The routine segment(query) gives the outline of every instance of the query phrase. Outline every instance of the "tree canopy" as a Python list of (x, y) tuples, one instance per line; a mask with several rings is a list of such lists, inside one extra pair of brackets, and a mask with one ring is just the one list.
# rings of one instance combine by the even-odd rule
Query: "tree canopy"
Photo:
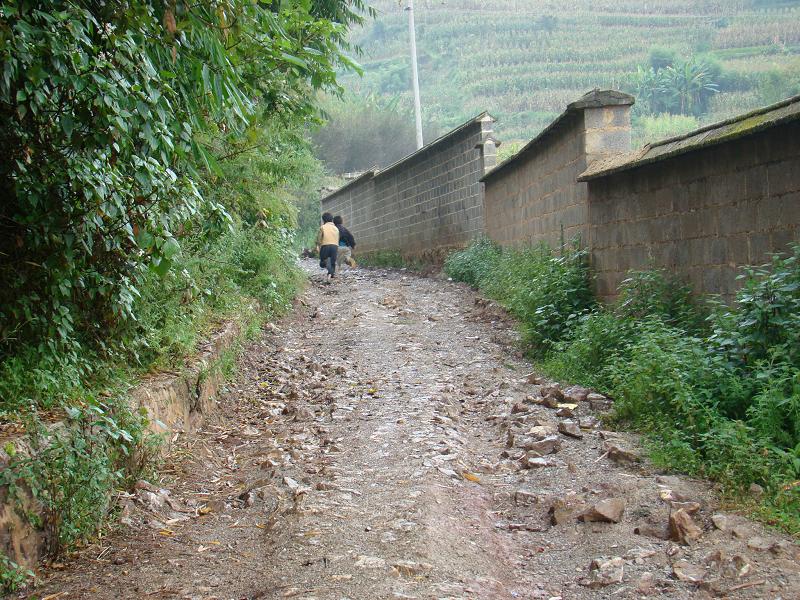
[(137, 282), (148, 271), (163, 275), (173, 267), (186, 232), (198, 227), (225, 228), (232, 217), (224, 198), (204, 193), (204, 185), (223, 175), (221, 163), (252, 150), (282, 152), (263, 127), (299, 126), (315, 116), (314, 90), (340, 91), (335, 78), (336, 69), (358, 69), (345, 53), (347, 28), (362, 19), (362, 0), (269, 1), (233, 0), (94, 2), (86, 0), (10, 0), (0, 5), (0, 138), (2, 142), (0, 172), (0, 280), (0, 358), (22, 343), (34, 343), (58, 353), (79, 343), (101, 343), (118, 322), (136, 318), (132, 308), (138, 293)]

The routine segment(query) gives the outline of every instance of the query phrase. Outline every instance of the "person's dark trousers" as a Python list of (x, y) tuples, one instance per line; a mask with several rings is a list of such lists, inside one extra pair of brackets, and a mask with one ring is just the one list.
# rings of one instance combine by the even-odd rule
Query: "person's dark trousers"
[(338, 246), (331, 244), (321, 246), (320, 251), (320, 268), (327, 268), (329, 275), (333, 276), (335, 273), (336, 262), (338, 250)]

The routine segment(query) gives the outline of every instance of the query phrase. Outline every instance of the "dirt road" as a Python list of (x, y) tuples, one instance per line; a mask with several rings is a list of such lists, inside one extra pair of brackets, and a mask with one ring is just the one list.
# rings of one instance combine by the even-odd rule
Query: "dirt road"
[[(563, 393), (532, 381), (530, 365), (514, 354), (512, 326), (465, 287), (397, 272), (354, 270), (329, 286), (315, 276), (297, 311), (246, 349), (236, 378), (221, 397), (219, 409), (196, 435), (179, 438), (162, 482), (143, 483), (125, 503), (123, 528), (55, 568), (35, 596), (57, 598), (338, 599), (431, 598), (618, 598), (661, 597), (800, 598), (797, 548), (789, 540), (732, 514), (721, 514), (707, 484), (656, 473), (641, 460), (635, 437), (602, 431), (580, 389)], [(602, 399), (588, 398), (601, 409)]]

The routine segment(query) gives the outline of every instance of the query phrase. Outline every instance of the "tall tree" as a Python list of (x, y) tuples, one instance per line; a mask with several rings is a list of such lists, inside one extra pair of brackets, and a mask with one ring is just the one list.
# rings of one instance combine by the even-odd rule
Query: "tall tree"
[(203, 196), (200, 184), (204, 177), (219, 174), (231, 140), (242, 135), (267, 114), (287, 119), (312, 117), (314, 88), (338, 91), (335, 70), (358, 68), (343, 52), (348, 25), (361, 20), (361, 0), (272, 1), (230, 0), (95, 2), (88, 0), (9, 0), (0, 5), (0, 141), (0, 195), (0, 280), (0, 358), (24, 340), (59, 354), (79, 341), (102, 340), (105, 330), (121, 319), (129, 318), (143, 269), (168, 272), (179, 249), (183, 230), (194, 220), (226, 222), (226, 206)]

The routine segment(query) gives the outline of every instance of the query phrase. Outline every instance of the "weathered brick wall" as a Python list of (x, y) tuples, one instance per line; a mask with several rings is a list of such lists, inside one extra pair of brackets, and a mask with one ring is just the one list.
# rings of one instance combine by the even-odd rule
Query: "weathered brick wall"
[(487, 236), (502, 245), (518, 246), (543, 242), (556, 247), (563, 236), (568, 241), (578, 236), (585, 238), (588, 220), (588, 200), (586, 184), (576, 181), (589, 162), (608, 155), (628, 150), (630, 146), (630, 126), (629, 107), (633, 102), (633, 97), (617, 92), (592, 92), (570, 106), (554, 123), (522, 149), (517, 155), (499, 166), (484, 177), (485, 187), (484, 211)]
[(611, 299), (628, 271), (659, 267), (667, 268), (686, 278), (696, 292), (719, 294), (729, 300), (739, 284), (736, 279), (740, 266), (765, 263), (769, 253), (785, 251), (790, 242), (800, 240), (800, 122), (795, 121), (739, 137), (730, 141), (589, 181), (589, 245), (597, 278), (597, 291), (602, 298)]
[(322, 210), (343, 216), (346, 225), (356, 238), (358, 253), (380, 250), (398, 250), (408, 256), (434, 255), (448, 248), (463, 246), (483, 230), (483, 186), (480, 179), (494, 159), (494, 144), (491, 136), (493, 120), (487, 115), (481, 115), (397, 163), (381, 171), (367, 173), (322, 200)]
[(487, 236), (502, 245), (515, 246), (545, 242), (553, 246), (559, 244), (562, 228), (566, 240), (583, 234), (587, 223), (587, 201), (586, 184), (576, 184), (575, 179), (586, 169), (586, 158), (583, 146), (583, 117), (579, 114), (570, 116), (558, 131), (549, 136), (532, 152), (521, 158), (517, 164), (486, 178), (484, 209)]

